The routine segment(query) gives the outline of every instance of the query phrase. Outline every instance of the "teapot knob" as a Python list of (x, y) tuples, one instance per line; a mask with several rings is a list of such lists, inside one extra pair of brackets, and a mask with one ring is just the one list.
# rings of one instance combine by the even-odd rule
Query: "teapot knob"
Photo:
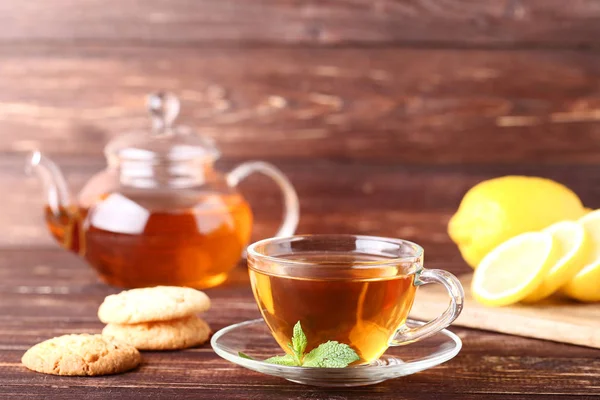
[(147, 107), (152, 119), (153, 132), (157, 134), (162, 134), (170, 132), (173, 123), (179, 113), (180, 107), (180, 103), (177, 97), (173, 94), (169, 92), (157, 92), (149, 95), (147, 101)]

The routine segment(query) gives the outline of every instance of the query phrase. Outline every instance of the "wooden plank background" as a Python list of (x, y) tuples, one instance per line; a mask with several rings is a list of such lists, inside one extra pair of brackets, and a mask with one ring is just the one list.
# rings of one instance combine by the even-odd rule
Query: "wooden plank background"
[[(550, 177), (571, 186), (590, 208), (600, 207), (600, 159), (600, 4), (596, 1), (521, 0), (301, 1), (145, 1), (51, 0), (43, 3), (9, 0), (0, 3), (0, 188), (6, 194), (0, 197), (0, 248), (56, 248), (42, 223), (43, 196), (39, 182), (23, 175), (23, 156), (31, 149), (40, 148), (60, 164), (75, 192), (104, 165), (102, 146), (119, 133), (149, 127), (143, 97), (155, 89), (171, 90), (180, 96), (183, 106), (180, 121), (215, 139), (225, 155), (218, 165), (223, 171), (246, 159), (264, 159), (280, 166), (298, 188), (302, 214), (299, 233), (348, 232), (404, 237), (426, 245), (429, 263), (448, 263), (465, 268), (446, 233), (446, 224), (467, 189), (481, 180), (507, 174), (526, 174)], [(269, 236), (277, 227), (280, 203), (278, 192), (268, 180), (255, 177), (241, 185), (257, 216), (254, 238)]]
[[(282, 167), (298, 187), (302, 208), (301, 232), (343, 231), (399, 236), (423, 242), (447, 242), (445, 223), (467, 189), (482, 179), (515, 172), (552, 177), (574, 188), (590, 208), (600, 206), (597, 195), (600, 177), (595, 166), (600, 160), (600, 56), (597, 52), (576, 50), (475, 50), (391, 48), (226, 48), (162, 47), (60, 46), (34, 43), (30, 45), (0, 45), (0, 188), (15, 188), (0, 200), (0, 222), (8, 231), (0, 239), (0, 246), (53, 245), (40, 222), (43, 199), (39, 183), (23, 176), (23, 158), (27, 150), (39, 148), (56, 158), (76, 190), (103, 165), (102, 147), (114, 136), (128, 130), (148, 128), (148, 120), (144, 108), (144, 95), (157, 88), (176, 91), (184, 102), (181, 121), (216, 139), (225, 155), (220, 165), (226, 168), (246, 159), (266, 159)], [(266, 180), (255, 179), (243, 189), (250, 199), (267, 190), (274, 196), (253, 201), (259, 220), (256, 238), (274, 231), (278, 216), (263, 212), (278, 202), (277, 193)], [(324, 218), (331, 223), (318, 225)]]
[(100, 0), (52, 0), (41, 2), (6, 0), (0, 4), (0, 40), (7, 42), (30, 41), (58, 42), (151, 43), (187, 45), (195, 44), (220, 45), (231, 42), (246, 44), (384, 44), (491, 46), (596, 47), (599, 30), (600, 8), (595, 0), (495, 0), (354, 0), (334, 1), (268, 0), (257, 2), (238, 0), (170, 0), (126, 0), (112, 3)]
[[(59, 0), (36, 3), (12, 0), (0, 3), (0, 189), (11, 191), (0, 199), (0, 224), (6, 234), (0, 236), (0, 248), (30, 246), (55, 248), (41, 221), (43, 199), (39, 183), (23, 175), (23, 154), (37, 147), (58, 159), (75, 191), (103, 165), (102, 149), (108, 140), (125, 131), (148, 128), (143, 96), (156, 89), (173, 90), (183, 102), (181, 121), (216, 139), (225, 156), (219, 165), (224, 169), (246, 159), (264, 159), (279, 165), (298, 187), (303, 212), (299, 232), (351, 232), (398, 236), (430, 244), (429, 259), (460, 261), (445, 232), (445, 224), (466, 190), (482, 179), (516, 172), (555, 178), (573, 187), (589, 207), (598, 207), (600, 140), (600, 8), (597, 1), (524, 0), (301, 1), (124, 1), (120, 2)], [(257, 214), (256, 238), (270, 235), (279, 218), (271, 210), (279, 205), (278, 193), (266, 179), (254, 178), (242, 186)]]
[(316, 157), (393, 164), (491, 163), (534, 162), (599, 162), (600, 112), (600, 53), (568, 50), (473, 50), (385, 48), (254, 48), (232, 49), (118, 47), (79, 46), (67, 47), (47, 46), (0, 46), (1, 124), (3, 135), (0, 150), (5, 153), (40, 146), (52, 153), (100, 156), (102, 147), (112, 136), (127, 130), (147, 128), (149, 122), (144, 107), (144, 95), (157, 88), (167, 88), (179, 94), (183, 103), (182, 121), (217, 139), (227, 158), (307, 159)]

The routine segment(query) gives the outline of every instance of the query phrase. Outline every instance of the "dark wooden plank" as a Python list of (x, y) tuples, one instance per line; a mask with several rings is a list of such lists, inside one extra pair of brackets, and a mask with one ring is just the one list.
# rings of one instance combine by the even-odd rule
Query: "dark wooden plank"
[[(195, 349), (178, 352), (145, 352), (143, 365), (132, 373), (100, 378), (72, 378), (48, 376), (27, 371), (18, 360), (29, 346), (48, 337), (71, 332), (98, 332), (103, 325), (96, 319), (96, 309), (102, 298), (117, 290), (94, 282), (93, 272), (65, 253), (57, 251), (35, 252), (28, 250), (0, 251), (0, 276), (10, 280), (0, 287), (0, 394), (4, 396), (23, 392), (24, 396), (62, 398), (88, 397), (93, 399), (109, 393), (115, 397), (132, 398), (179, 396), (183, 398), (314, 398), (318, 399), (381, 398), (439, 399), (442, 392), (447, 399), (522, 399), (563, 398), (586, 399), (598, 393), (597, 378), (600, 371), (600, 351), (592, 349), (460, 328), (452, 328), (464, 341), (463, 350), (455, 359), (431, 370), (371, 387), (336, 390), (301, 386), (246, 370), (217, 357), (207, 345)], [(207, 291), (213, 300), (213, 308), (205, 316), (214, 329), (259, 315), (246, 281), (240, 281)], [(70, 289), (65, 292), (57, 289), (65, 285)], [(33, 264), (44, 262), (45, 269)], [(25, 286), (32, 290), (18, 292)], [(16, 271), (14, 266), (18, 261), (20, 268)]]
[(416, 164), (545, 162), (549, 163), (600, 163), (600, 54), (564, 51), (462, 51), (385, 48), (361, 49), (253, 48), (238, 49), (180, 48), (165, 49), (76, 47), (33, 47), (7, 46), (0, 48), (0, 154), (40, 147), (57, 154), (97, 155), (109, 139), (127, 130), (148, 128), (148, 120), (144, 108), (144, 96), (154, 89), (171, 89), (180, 95), (183, 102), (183, 121), (217, 140), (226, 156), (235, 158), (306, 159), (320, 158)]
[[(36, 388), (35, 396), (24, 393), (20, 386), (13, 386), (0, 389), (0, 394), (26, 399), (31, 398), (58, 398), (68, 400), (78, 400), (84, 397), (91, 400), (105, 400), (107, 394), (116, 399), (159, 398), (185, 400), (210, 399), (221, 400), (223, 395), (227, 394), (227, 399), (238, 400), (252, 400), (275, 399), (300, 400), (308, 399), (323, 400), (373, 399), (373, 392), (349, 389), (345, 391), (313, 388), (298, 390), (285, 390), (280, 387), (259, 390), (243, 388), (236, 391), (225, 391), (220, 388), (208, 388), (204, 387), (192, 388), (163, 388), (156, 390), (141, 390), (137, 388), (124, 388), (120, 387), (110, 388), (99, 387), (85, 388), (69, 386)], [(398, 389), (401, 394), (388, 392), (388, 397), (377, 396), (381, 399), (407, 400), (411, 399), (436, 400), (440, 399), (439, 393), (412, 393), (403, 389)], [(506, 394), (489, 393), (481, 394), (458, 394), (444, 393), (444, 400), (479, 400), (483, 399), (498, 400), (507, 400)], [(548, 394), (511, 394), (510, 400), (548, 400)], [(580, 400), (597, 398), (594, 396), (584, 396), (556, 395), (552, 394), (552, 400)], [(374, 392), (379, 395), (382, 391), (378, 390)]]
[[(135, 371), (117, 376), (93, 378), (74, 378), (45, 376), (25, 370), (19, 363), (4, 362), (0, 383), (4, 390), (28, 387), (31, 392), (39, 393), (54, 387), (93, 392), (99, 388), (136, 389), (137, 394), (162, 394), (174, 389), (194, 393), (200, 398), (211, 398), (212, 391), (218, 390), (225, 396), (244, 393), (248, 396), (270, 395), (291, 398), (305, 394), (316, 396), (332, 393), (349, 397), (369, 398), (396, 399), (399, 392), (408, 398), (428, 399), (443, 392), (446, 398), (457, 398), (465, 394), (477, 394), (482, 398), (489, 394), (502, 394), (509, 399), (510, 395), (541, 394), (553, 399), (555, 395), (567, 395), (577, 399), (588, 398), (598, 394), (593, 377), (588, 374), (599, 366), (592, 358), (570, 359), (511, 357), (483, 357), (479, 354), (460, 355), (448, 363), (418, 374), (390, 381), (371, 387), (340, 389), (335, 390), (302, 386), (276, 378), (248, 371), (220, 359), (211, 350), (195, 349), (182, 352), (158, 353), (144, 353), (144, 364)], [(23, 353), (1, 351), (2, 356), (16, 360)], [(209, 390), (206, 395), (193, 391), (200, 389)]]
[(238, 0), (215, 1), (157, 0), (146, 1), (54, 0), (37, 3), (33, 6), (27, 2), (11, 0), (0, 4), (0, 41), (100, 41), (116, 44), (127, 42), (155, 44), (180, 43), (209, 44), (219, 43), (252, 44), (299, 44), (322, 45), (357, 43), (412, 44), (450, 46), (597, 46), (600, 33), (600, 10), (594, 0), (578, 0), (567, 3), (560, 0), (477, 1), (471, 0), (349, 1), (269, 1), (253, 2)]
[[(297, 162), (277, 160), (277, 164), (296, 186), (301, 201), (301, 217), (298, 233), (349, 233), (370, 234), (405, 238), (428, 246), (427, 257), (429, 262), (453, 261), (461, 259), (446, 233), (447, 222), (467, 190), (480, 181), (493, 177), (511, 174), (520, 174), (547, 177), (566, 184), (579, 194), (587, 207), (600, 208), (600, 170), (594, 165), (471, 165), (437, 166), (360, 164), (319, 160)], [(39, 246), (55, 246), (43, 223), (43, 209), (45, 202), (42, 186), (35, 178), (26, 178), (22, 168), (24, 156), (4, 156), (0, 163), (0, 187), (10, 191), (10, 196), (0, 196), (0, 225), (4, 227), (6, 234), (0, 236), (0, 247)], [(256, 176), (241, 184), (241, 191), (252, 205), (255, 213), (254, 239), (271, 236), (276, 230), (280, 219), (281, 200), (278, 190), (267, 178)], [(64, 170), (75, 194), (91, 176), (105, 166), (102, 158), (59, 157), (55, 160)], [(224, 160), (218, 164), (221, 170), (228, 170), (236, 164), (233, 160)], [(431, 247), (449, 249), (437, 254)]]

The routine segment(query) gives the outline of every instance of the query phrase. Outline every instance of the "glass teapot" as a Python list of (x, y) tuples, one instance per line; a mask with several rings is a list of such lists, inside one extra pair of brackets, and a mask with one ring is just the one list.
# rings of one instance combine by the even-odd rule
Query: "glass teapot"
[(276, 236), (288, 236), (294, 234), (299, 218), (299, 205), (296, 192), (286, 177), (273, 165), (258, 161), (243, 163), (225, 175), (220, 173), (212, 166), (221, 154), (210, 139), (193, 133), (189, 128), (172, 125), (179, 112), (179, 100), (171, 94), (159, 93), (149, 96), (148, 107), (152, 120), (152, 132), (136, 132), (117, 137), (104, 148), (108, 166), (89, 180), (75, 202), (71, 197), (64, 178), (55, 163), (38, 151), (33, 152), (28, 159), (28, 170), (36, 174), (44, 183), (46, 194), (45, 216), (49, 230), (63, 247), (77, 253), (90, 263), (106, 283), (122, 287), (139, 287), (161, 285), (174, 285), (204, 288), (221, 284), (239, 261), (250, 238), (253, 217), (249, 205), (236, 190), (237, 184), (252, 172), (260, 172), (272, 178), (282, 190), (285, 208), (284, 220)]

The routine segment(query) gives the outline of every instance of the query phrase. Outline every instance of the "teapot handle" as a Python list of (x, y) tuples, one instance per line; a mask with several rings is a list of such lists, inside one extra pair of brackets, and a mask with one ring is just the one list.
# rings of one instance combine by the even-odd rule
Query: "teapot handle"
[(283, 195), (285, 207), (283, 221), (275, 236), (278, 237), (290, 236), (294, 234), (298, 224), (299, 218), (299, 200), (296, 192), (289, 180), (280, 170), (270, 163), (259, 161), (251, 161), (240, 164), (227, 174), (227, 182), (229, 186), (234, 187), (249, 175), (255, 172), (261, 173), (269, 177), (275, 181), (281, 190)]

